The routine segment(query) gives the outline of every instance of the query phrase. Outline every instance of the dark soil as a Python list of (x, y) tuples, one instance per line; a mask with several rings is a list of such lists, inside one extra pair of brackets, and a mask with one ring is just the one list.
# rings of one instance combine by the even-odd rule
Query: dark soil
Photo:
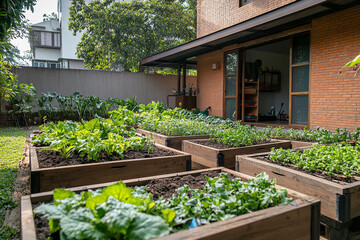
[(209, 140), (197, 140), (192, 142), (194, 142), (194, 143), (210, 147), (218, 149), (223, 149), (232, 148), (232, 147), (222, 143), (217, 142), (213, 142)]
[[(193, 175), (182, 176), (172, 177), (161, 179), (157, 179), (149, 181), (146, 185), (148, 192), (152, 193), (155, 200), (157, 200), (161, 195), (165, 198), (170, 198), (173, 194), (177, 195), (177, 189), (187, 184), (191, 189), (201, 189), (205, 186), (206, 182), (205, 176), (211, 177), (211, 178), (219, 176), (219, 171), (206, 171), (195, 176)], [(35, 223), (37, 238), (39, 240), (45, 240), (51, 236), (55, 240), (59, 240), (59, 233), (51, 235), (49, 227), (47, 218), (40, 214), (35, 214)], [(33, 204), (33, 209), (39, 206), (42, 203)], [(230, 175), (229, 178), (231, 179), (234, 177)]]
[(261, 157), (256, 157), (256, 159), (268, 162), (274, 164), (282, 166), (295, 170), (299, 171), (324, 179), (337, 183), (341, 184), (345, 184), (354, 182), (358, 181), (355, 177), (347, 178), (339, 174), (335, 174), (334, 176), (330, 176), (326, 175), (326, 172), (320, 172), (322, 171), (316, 172), (312, 172), (299, 168), (292, 164), (279, 164), (272, 161), (267, 157), (269, 156), (259, 156)]
[[(49, 225), (48, 222), (48, 220), (44, 215), (40, 214), (35, 214), (34, 220), (35, 224), (36, 234), (38, 240), (44, 240), (49, 239), (47, 238), (51, 236)], [(40, 203), (36, 203), (38, 204), (33, 204), (33, 209), (34, 209), (42, 204)]]
[(150, 182), (145, 185), (148, 187), (148, 191), (153, 194), (155, 200), (159, 198), (159, 196), (163, 196), (164, 198), (168, 198), (175, 194), (177, 196), (177, 189), (182, 186), (187, 185), (193, 189), (202, 189), (206, 183), (205, 175), (212, 178), (219, 176), (219, 171), (207, 171), (200, 174), (196, 176), (190, 175), (184, 176), (180, 176), (168, 178), (151, 180)]
[[(235, 148), (237, 147), (233, 147), (223, 143), (215, 142), (208, 140), (195, 140), (197, 141), (192, 141), (195, 143), (210, 147), (218, 149), (226, 149), (231, 148)], [(256, 144), (252, 144), (255, 145), (260, 144), (262, 143), (254, 143)], [(240, 146), (236, 148), (243, 147), (247, 147), (245, 146)]]
[(148, 158), (167, 156), (171, 156), (176, 155), (176, 153), (168, 151), (163, 150), (153, 146), (153, 152), (149, 152), (146, 150), (139, 151), (133, 150), (124, 153), (124, 158), (122, 159), (119, 155), (115, 154), (111, 156), (107, 156), (104, 152), (101, 152), (98, 161), (89, 160), (85, 157), (81, 157), (78, 153), (73, 153), (68, 159), (64, 160), (62, 156), (59, 153), (51, 151), (39, 151), (42, 149), (37, 149), (37, 155), (39, 163), (39, 168), (46, 168), (72, 165), (103, 162), (131, 159)]

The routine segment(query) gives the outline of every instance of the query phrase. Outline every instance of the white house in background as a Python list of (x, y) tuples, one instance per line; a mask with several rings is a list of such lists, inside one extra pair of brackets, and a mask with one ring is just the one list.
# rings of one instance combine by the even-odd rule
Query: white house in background
[[(71, 30), (68, 29), (69, 15), (69, 8), (71, 4), (71, 0), (58, 0), (58, 12), (59, 20), (52, 20), (39, 23), (33, 25), (30, 34), (30, 46), (33, 53), (32, 66), (35, 67), (56, 68), (75, 69), (84, 69), (84, 63), (82, 59), (78, 59), (75, 54), (77, 45), (81, 39), (81, 34), (73, 35)], [(91, 0), (87, 0), (84, 2), (88, 2)]]

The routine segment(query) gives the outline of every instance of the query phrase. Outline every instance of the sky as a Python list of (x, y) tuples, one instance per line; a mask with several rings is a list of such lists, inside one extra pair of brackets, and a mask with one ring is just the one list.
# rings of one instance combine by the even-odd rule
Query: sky
[[(43, 14), (49, 14), (53, 12), (57, 13), (57, 0), (37, 0), (37, 2), (35, 6), (34, 7), (34, 12), (31, 12), (31, 10), (25, 12), (25, 18), (28, 19), (30, 24), (34, 24), (37, 23), (42, 22), (43, 18)], [(27, 38), (22, 39), (18, 38), (11, 41), (12, 44), (18, 47), (20, 51), (20, 55), (23, 55), (23, 51), (30, 50), (30, 47), (29, 42)]]

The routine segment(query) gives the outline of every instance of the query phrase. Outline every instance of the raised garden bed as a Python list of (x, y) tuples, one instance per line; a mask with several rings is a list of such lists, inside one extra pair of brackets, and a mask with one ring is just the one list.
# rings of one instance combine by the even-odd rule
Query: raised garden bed
[(287, 188), (292, 189), (317, 198), (321, 200), (321, 221), (329, 230), (330, 239), (347, 239), (349, 227), (355, 222), (359, 220), (360, 214), (360, 182), (358, 176), (350, 183), (344, 181), (340, 181), (336, 178), (331, 179), (327, 175), (323, 175), (319, 173), (312, 173), (289, 166), (284, 166), (265, 160), (270, 153), (260, 153), (258, 154), (244, 155), (236, 157), (236, 171), (254, 176), (261, 172), (266, 172), (272, 178), (276, 178), (278, 184)]
[[(272, 207), (245, 214), (225, 220), (182, 231), (156, 239), (255, 239), (319, 239), (319, 216), (320, 202), (316, 199), (288, 189), (288, 197), (293, 197), (293, 202), (289, 204)], [(46, 192), (23, 197), (21, 203), (21, 229), (22, 239), (34, 240), (37, 239), (32, 208), (35, 204), (41, 202), (52, 201), (52, 192)], [(199, 171), (184, 172), (175, 174), (170, 174), (123, 181), (128, 186), (136, 186), (145, 185), (152, 181), (157, 179), (160, 181), (165, 178), (178, 178), (184, 176), (196, 176), (201, 174), (208, 170), (199, 170)], [(250, 176), (223, 168), (209, 169), (209, 170), (227, 173), (235, 177), (238, 177), (245, 181), (250, 179)], [(72, 191), (79, 192), (84, 190), (101, 188), (109, 185), (113, 183), (102, 184), (73, 188)]]
[(223, 144), (213, 143), (208, 140), (201, 140), (197, 139), (195, 140), (188, 140), (183, 142), (183, 151), (189, 154), (191, 154), (192, 158), (193, 165), (196, 165), (198, 167), (225, 167), (231, 169), (235, 169), (235, 159), (236, 155), (249, 154), (254, 153), (265, 152), (270, 151), (271, 148), (291, 148), (291, 141), (276, 140), (272, 140), (267, 143), (258, 144), (250, 146), (225, 148), (227, 147)]
[[(73, 187), (92, 184), (135, 178), (150, 176), (161, 174), (172, 173), (191, 170), (191, 156), (183, 152), (157, 144), (155, 144), (155, 147), (170, 154), (161, 154), (155, 157), (147, 157), (132, 159), (105, 161), (92, 163), (80, 164), (80, 162), (75, 162), (75, 165), (66, 165), (55, 167), (49, 167), (41, 168), (37, 154), (37, 147), (32, 147), (30, 151), (31, 171), (31, 192), (34, 193), (49, 191), (61, 187)], [(61, 160), (61, 162), (71, 161), (71, 159)]]
[(177, 136), (170, 136), (152, 132), (137, 128), (137, 132), (142, 135), (149, 138), (151, 136), (156, 143), (179, 150), (182, 150), (182, 143), (184, 140), (199, 139), (207, 139), (211, 136), (209, 135), (197, 135)]

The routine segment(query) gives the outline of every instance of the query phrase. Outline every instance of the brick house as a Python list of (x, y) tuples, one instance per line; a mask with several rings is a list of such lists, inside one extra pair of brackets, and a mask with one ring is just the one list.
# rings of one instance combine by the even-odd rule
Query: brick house
[[(354, 0), (198, 0), (197, 21), (197, 39), (164, 52), (146, 58), (141, 61), (143, 66), (159, 66), (176, 67), (179, 71), (179, 90), (180, 88), (180, 70), (196, 65), (198, 72), (197, 85), (200, 91), (197, 97), (197, 107), (204, 109), (211, 105), (211, 115), (241, 119), (244, 123), (251, 123), (255, 125), (283, 125), (289, 127), (308, 127), (313, 128), (320, 126), (333, 130), (339, 127), (353, 130), (360, 126), (360, 76), (354, 77), (353, 69), (346, 69), (341, 74), (337, 74), (341, 67), (360, 53), (360, 2)], [(183, 75), (183, 86), (187, 77)]]

